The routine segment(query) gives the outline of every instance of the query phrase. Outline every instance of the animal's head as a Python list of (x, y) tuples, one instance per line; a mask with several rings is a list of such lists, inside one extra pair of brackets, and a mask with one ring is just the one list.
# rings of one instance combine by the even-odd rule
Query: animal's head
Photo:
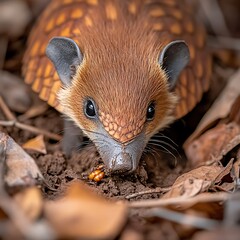
[(99, 49), (93, 49), (90, 53), (87, 48), (82, 48), (75, 42), (69, 38), (57, 37), (51, 40), (47, 48), (47, 55), (54, 64), (56, 69), (63, 84), (63, 88), (59, 94), (59, 99), (65, 110), (65, 113), (72, 118), (75, 122), (94, 143), (107, 167), (114, 172), (129, 172), (134, 171), (137, 167), (143, 151), (151, 136), (171, 122), (173, 118), (172, 111), (176, 103), (176, 97), (171, 90), (175, 85), (179, 75), (189, 60), (189, 53), (187, 45), (182, 41), (173, 41), (162, 47), (159, 51), (147, 52), (148, 47), (144, 50), (135, 46), (121, 44), (123, 47), (119, 48), (113, 44), (106, 46), (99, 46)]

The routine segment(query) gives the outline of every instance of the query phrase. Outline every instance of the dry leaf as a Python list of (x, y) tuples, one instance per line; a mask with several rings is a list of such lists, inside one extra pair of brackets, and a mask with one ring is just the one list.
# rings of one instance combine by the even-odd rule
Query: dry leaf
[[(215, 184), (217, 183), (226, 175), (230, 173), (232, 166), (232, 160), (225, 168), (221, 166), (216, 165), (208, 166), (204, 166), (197, 168), (178, 177), (172, 187), (170, 191), (163, 195), (162, 199), (172, 198), (181, 196), (179, 197), (187, 198), (192, 197), (198, 194), (206, 191)], [(220, 178), (221, 175), (221, 179)]]
[(1, 132), (0, 133), (0, 144), (6, 144), (6, 168), (5, 177), (4, 179), (6, 183), (9, 187), (22, 186), (27, 186), (36, 184), (38, 182), (43, 180), (43, 177), (34, 160), (15, 142), (12, 138)]
[(43, 205), (43, 201), (42, 196), (40, 191), (41, 190), (36, 187), (30, 187), (32, 188), (28, 188), (18, 193), (14, 196), (15, 201), (25, 214), (25, 216), (29, 218), (30, 221), (33, 221), (40, 217), (40, 215), (42, 211)]
[[(211, 126), (217, 120), (227, 118), (231, 114), (232, 109), (233, 107), (235, 111), (237, 106), (233, 106), (235, 102), (239, 103), (240, 89), (240, 70), (229, 79), (228, 83), (225, 88), (220, 95), (216, 100), (209, 111), (207, 112), (199, 124), (197, 128), (193, 134), (188, 138), (184, 145), (186, 146), (199, 136)], [(240, 107), (238, 107), (239, 111)]]
[(28, 119), (36, 117), (46, 112), (49, 106), (44, 102), (39, 102), (41, 103), (36, 104), (31, 107), (23, 114), (18, 117), (18, 119), (21, 123), (21, 121), (26, 121)]
[(45, 207), (45, 211), (46, 217), (61, 238), (69, 238), (92, 239), (112, 239), (117, 236), (125, 223), (127, 219), (127, 210), (126, 205), (122, 202), (117, 202), (119, 203), (109, 201), (95, 194), (91, 190), (81, 183), (74, 183), (69, 189), (65, 197), (59, 200), (46, 202)]
[(192, 142), (185, 146), (185, 152), (189, 161), (189, 164), (193, 167), (195, 167), (206, 162), (214, 160), (217, 161), (221, 160), (221, 158), (236, 146), (234, 142), (230, 149), (228, 146), (232, 139), (240, 135), (240, 126), (233, 122), (229, 124), (220, 124), (214, 128), (209, 130)]
[(41, 153), (45, 154), (47, 153), (45, 144), (43, 135), (40, 135), (36, 137), (32, 139), (31, 139), (21, 146), (25, 149), (31, 150)]

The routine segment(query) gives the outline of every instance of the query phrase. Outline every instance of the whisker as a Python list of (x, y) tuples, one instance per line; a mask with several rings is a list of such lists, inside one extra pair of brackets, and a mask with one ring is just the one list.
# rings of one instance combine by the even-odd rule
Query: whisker
[(161, 159), (161, 156), (159, 152), (151, 146), (147, 145), (149, 146), (145, 146), (147, 147), (145, 148), (149, 150), (149, 152), (153, 152), (156, 153)]
[(149, 142), (150, 143), (160, 144), (158, 145), (161, 146), (161, 144), (165, 144), (166, 146), (170, 146), (169, 147), (177, 152), (179, 151), (175, 148), (175, 147), (168, 143), (164, 141), (162, 141), (158, 139), (150, 139)]
[(154, 159), (157, 163), (158, 160), (155, 155), (152, 151), (151, 149), (147, 149), (145, 148), (143, 152), (145, 154), (148, 156), (148, 154), (151, 154), (154, 158)]
[[(158, 146), (162, 148), (168, 153), (172, 156), (175, 158), (173, 159), (177, 159), (177, 158), (173, 153), (163, 146), (161, 145), (159, 146), (160, 145), (156, 145)], [(153, 143), (149, 143), (149, 145), (154, 145), (155, 147), (155, 144)], [(162, 152), (162, 149), (158, 149), (161, 150)]]
[(163, 138), (167, 139), (177, 147), (178, 147), (178, 144), (177, 144), (169, 137), (161, 133), (159, 133), (155, 134), (153, 137), (152, 135), (152, 139), (159, 138)]

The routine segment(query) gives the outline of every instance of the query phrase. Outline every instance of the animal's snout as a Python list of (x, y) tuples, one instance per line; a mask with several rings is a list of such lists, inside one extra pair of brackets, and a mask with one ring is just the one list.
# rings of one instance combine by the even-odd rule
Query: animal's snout
[(133, 160), (129, 153), (127, 153), (123, 152), (125, 153), (120, 153), (112, 159), (112, 164), (111, 168), (110, 168), (112, 172), (123, 173), (131, 172), (133, 169)]

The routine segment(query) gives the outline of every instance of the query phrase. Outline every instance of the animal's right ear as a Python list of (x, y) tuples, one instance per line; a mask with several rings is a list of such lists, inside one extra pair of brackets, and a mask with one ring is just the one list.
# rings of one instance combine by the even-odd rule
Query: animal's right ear
[(66, 86), (70, 85), (72, 79), (76, 72), (77, 66), (79, 66), (83, 60), (83, 56), (78, 46), (72, 39), (63, 37), (55, 37), (50, 40), (50, 41), (46, 49), (46, 54), (48, 57), (53, 63), (62, 83)]

